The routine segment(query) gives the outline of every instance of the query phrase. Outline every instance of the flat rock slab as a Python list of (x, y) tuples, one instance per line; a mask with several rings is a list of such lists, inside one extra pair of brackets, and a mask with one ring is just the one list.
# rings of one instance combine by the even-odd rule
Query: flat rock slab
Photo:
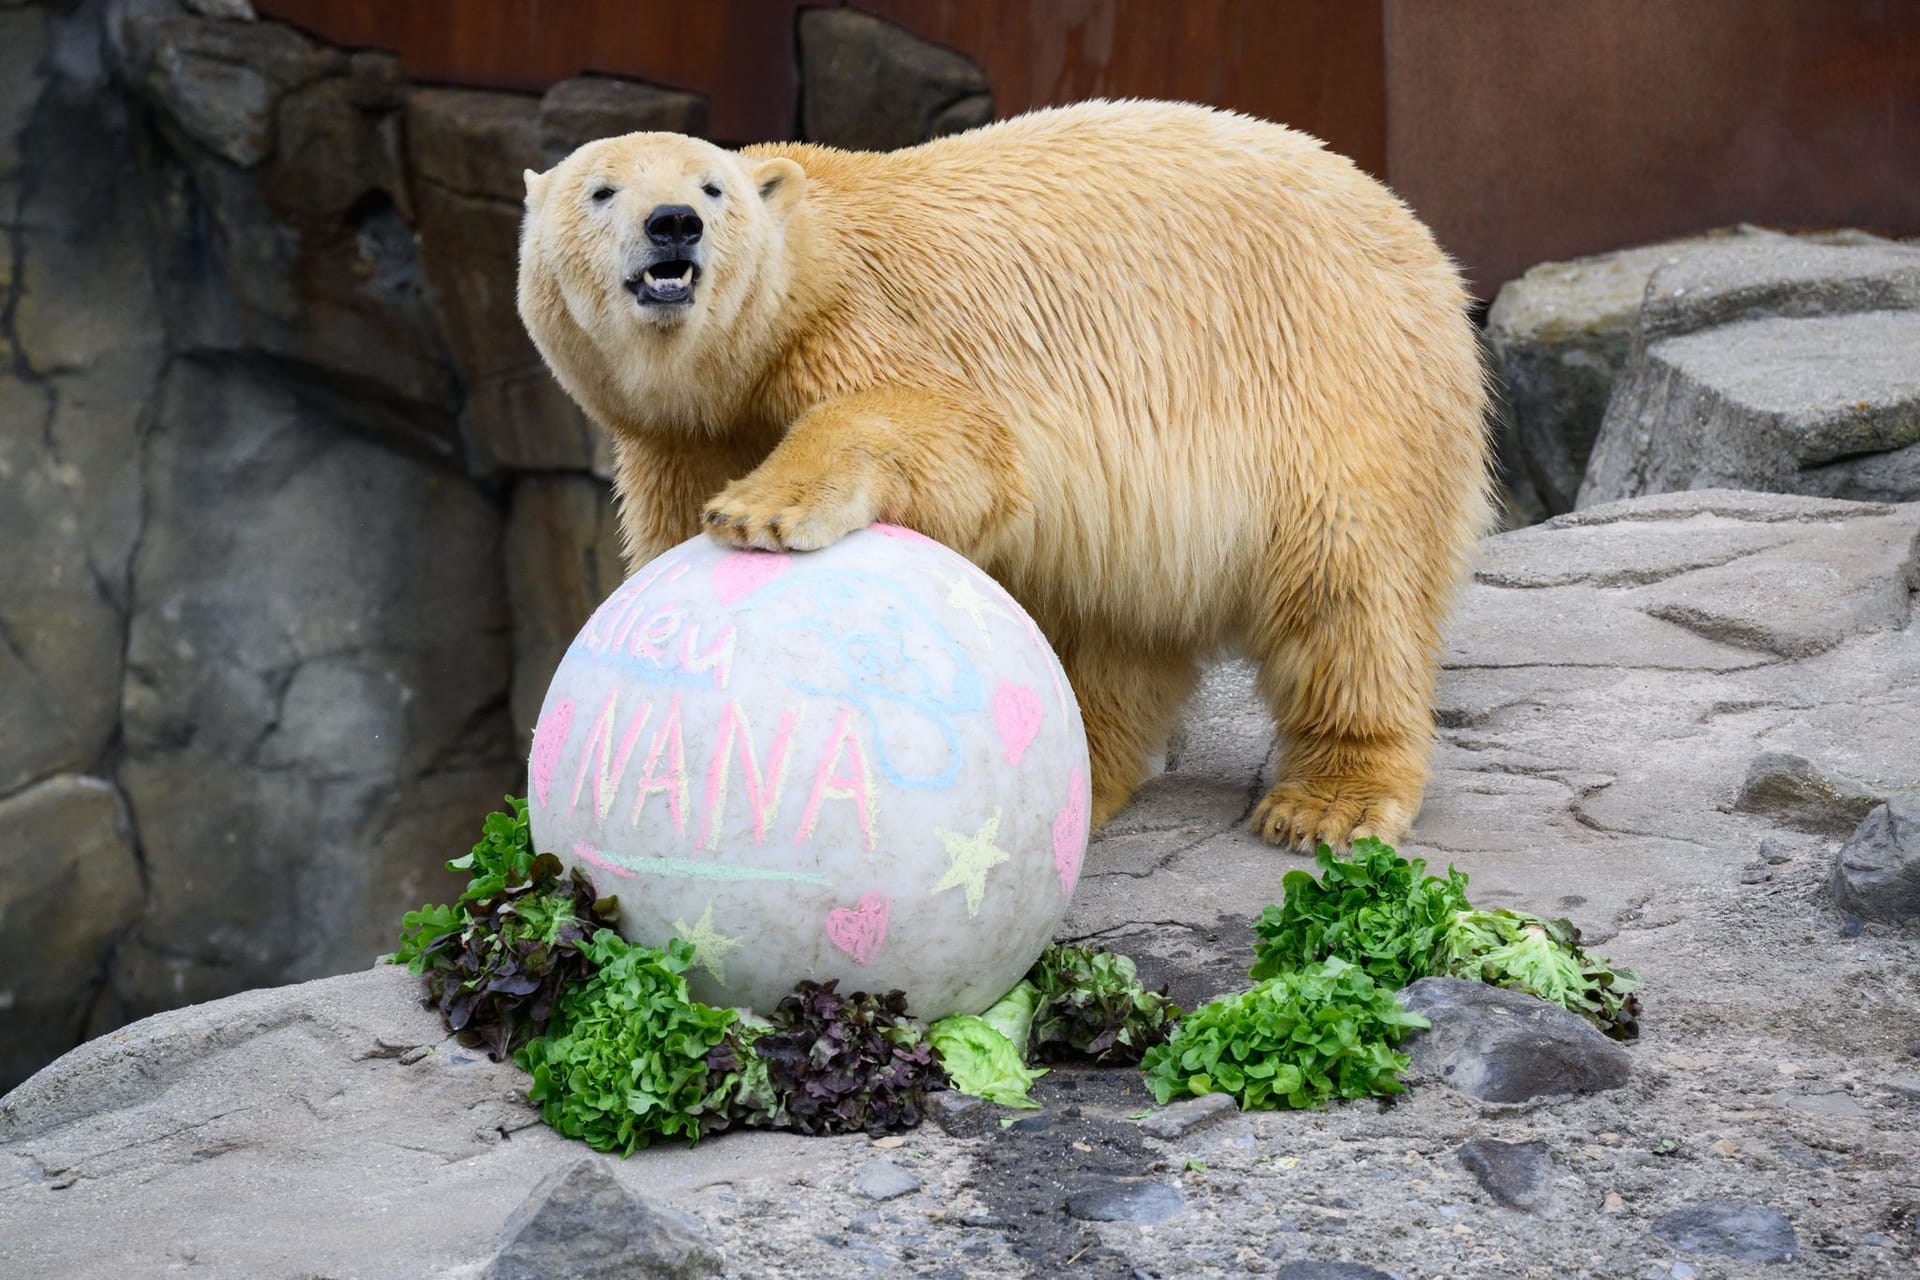
[[(1697, 491), (1588, 510), (1490, 541), (1458, 610), (1438, 691), (1439, 737), (1432, 782), (1406, 853), (1469, 872), (1474, 902), (1573, 917), (1593, 948), (1644, 976), (1642, 1030), (1624, 1086), (1515, 1104), (1486, 1103), (1422, 1075), (1398, 1101), (1250, 1115), (1187, 1131), (1172, 1148), (1140, 1131), (1154, 1104), (1137, 1072), (1061, 1066), (1035, 1084), (1039, 1122), (957, 1100), (914, 1132), (899, 1146), (745, 1131), (603, 1161), (545, 1128), (524, 1101), (524, 1076), (447, 1041), (404, 973), (380, 968), (164, 1014), (90, 1042), (0, 1101), (0, 1271), (88, 1280), (186, 1271), (245, 1280), (318, 1275), (397, 1275), (476, 1280), (496, 1255), (506, 1223), (546, 1177), (592, 1157), (637, 1198), (695, 1217), (733, 1275), (1187, 1275), (1347, 1264), (1387, 1274), (1514, 1274), (1516, 1258), (1548, 1275), (1671, 1275), (1677, 1252), (1654, 1222), (1734, 1191), (1789, 1217), (1814, 1275), (1903, 1278), (1916, 1264), (1911, 1167), (1920, 938), (1870, 921), (1848, 937), (1829, 893), (1840, 826), (1810, 830), (1802, 809), (1738, 806), (1756, 758), (1798, 757), (1811, 775), (1891, 798), (1920, 783), (1920, 630), (1909, 617), (1920, 507)], [(1214, 671), (1195, 698), (1173, 763), (1095, 843), (1062, 935), (1123, 950), (1185, 1006), (1246, 984), (1253, 918), (1303, 859), (1264, 847), (1244, 826), (1274, 770), (1270, 727), (1243, 666)], [(1557, 1209), (1519, 1214), (1481, 1193), (1455, 1154), (1474, 1139), (1547, 1144)], [(859, 1173), (879, 1158), (919, 1179), (919, 1192), (876, 1202), (859, 1190)], [(1161, 1222), (1074, 1217), (1066, 1201), (1097, 1188)], [(1732, 1261), (1686, 1254), (1702, 1280)], [(1743, 885), (1740, 871), (1759, 860), (1773, 879)]]
[(1177, 1139), (1238, 1113), (1238, 1107), (1229, 1095), (1216, 1093), (1179, 1101), (1156, 1111), (1139, 1122), (1141, 1131), (1149, 1136), (1169, 1141)]
[(1454, 978), (1426, 978), (1401, 991), (1400, 1001), (1408, 1010), (1428, 1017), (1432, 1029), (1410, 1033), (1400, 1047), (1411, 1056), (1413, 1068), (1485, 1102), (1507, 1103), (1620, 1088), (1628, 1082), (1633, 1059), (1622, 1046), (1604, 1037), (1582, 1018), (1532, 995)]
[(1653, 1225), (1653, 1234), (1684, 1252), (1715, 1254), (1753, 1263), (1777, 1263), (1795, 1261), (1798, 1256), (1797, 1236), (1790, 1220), (1777, 1209), (1751, 1200), (1715, 1199), (1677, 1209), (1661, 1216)]
[(1500, 1205), (1527, 1210), (1537, 1209), (1546, 1203), (1550, 1193), (1549, 1182), (1553, 1169), (1551, 1153), (1546, 1143), (1539, 1141), (1514, 1143), (1491, 1139), (1475, 1139), (1461, 1145), (1456, 1154), (1461, 1164)]

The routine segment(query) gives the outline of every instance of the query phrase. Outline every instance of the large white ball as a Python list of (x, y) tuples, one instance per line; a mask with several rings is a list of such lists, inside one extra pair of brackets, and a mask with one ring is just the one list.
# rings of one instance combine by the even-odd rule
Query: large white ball
[(801, 979), (840, 979), (842, 990), (905, 990), (918, 1017), (979, 1012), (1011, 989), (1038, 956), (1063, 916), (1086, 850), (1089, 804), (1087, 747), (1078, 707), (1056, 656), (1020, 605), (968, 560), (918, 533), (881, 524), (815, 553), (734, 552), (699, 536), (646, 565), (608, 598), (573, 641), (547, 692), (530, 755), (530, 813), (535, 846), (585, 870), (602, 893), (618, 894), (622, 935), (656, 947), (676, 935), (697, 947), (691, 986), (704, 1002), (769, 1010)]

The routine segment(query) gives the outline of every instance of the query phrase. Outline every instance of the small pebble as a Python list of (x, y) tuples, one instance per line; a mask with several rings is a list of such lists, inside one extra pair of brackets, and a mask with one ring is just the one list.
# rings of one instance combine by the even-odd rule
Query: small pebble
[(1170, 1141), (1177, 1139), (1238, 1112), (1237, 1104), (1231, 1096), (1223, 1093), (1211, 1093), (1196, 1098), (1180, 1101), (1154, 1112), (1139, 1123), (1139, 1129), (1148, 1136)]
[(862, 1166), (855, 1177), (855, 1187), (869, 1199), (880, 1201), (890, 1200), (920, 1190), (921, 1184), (917, 1177), (886, 1158), (875, 1158)]
[(906, 1136), (894, 1134), (875, 1138), (871, 1144), (875, 1148), (892, 1150), (902, 1147), (907, 1143)]
[(1618, 1193), (1610, 1192), (1606, 1196), (1602, 1207), (1604, 1212), (1612, 1214), (1622, 1212), (1626, 1206), (1623, 1199)]
[(434, 1048), (430, 1045), (417, 1045), (408, 1049), (398, 1057), (398, 1062), (402, 1065), (412, 1065), (421, 1061), (430, 1055)]
[(1790, 855), (1781, 852), (1773, 838), (1762, 839), (1759, 849), (1759, 854), (1762, 861), (1769, 865), (1781, 865), (1791, 860)]
[(1736, 1155), (1737, 1148), (1734, 1143), (1727, 1139), (1722, 1139), (1710, 1145), (1709, 1150), (1721, 1155), (1729, 1157)]
[(1694, 1280), (1697, 1274), (1696, 1268), (1683, 1261), (1676, 1261), (1672, 1266), (1669, 1273), (1674, 1280)]
[(1767, 882), (1772, 879), (1772, 872), (1768, 864), (1764, 861), (1757, 861), (1743, 867), (1739, 879), (1742, 884), (1755, 884)]

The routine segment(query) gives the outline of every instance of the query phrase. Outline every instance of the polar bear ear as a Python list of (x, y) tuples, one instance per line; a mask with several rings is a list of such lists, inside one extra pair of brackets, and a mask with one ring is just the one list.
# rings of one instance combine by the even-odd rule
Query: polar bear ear
[(806, 173), (797, 162), (785, 157), (771, 157), (759, 162), (752, 170), (753, 182), (770, 210), (778, 217), (784, 217), (796, 204), (805, 187)]
[(526, 201), (529, 206), (537, 206), (540, 201), (548, 175), (537, 172), (529, 168), (523, 171), (523, 178), (526, 188)]

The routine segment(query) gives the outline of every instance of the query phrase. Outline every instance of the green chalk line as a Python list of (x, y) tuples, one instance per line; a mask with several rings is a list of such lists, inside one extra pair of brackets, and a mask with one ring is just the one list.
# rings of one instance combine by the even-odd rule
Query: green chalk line
[(824, 875), (774, 869), (765, 869), (670, 858), (650, 857), (618, 860), (620, 866), (637, 874), (655, 874), (669, 877), (727, 881), (773, 881), (823, 886), (830, 886), (831, 880)]

